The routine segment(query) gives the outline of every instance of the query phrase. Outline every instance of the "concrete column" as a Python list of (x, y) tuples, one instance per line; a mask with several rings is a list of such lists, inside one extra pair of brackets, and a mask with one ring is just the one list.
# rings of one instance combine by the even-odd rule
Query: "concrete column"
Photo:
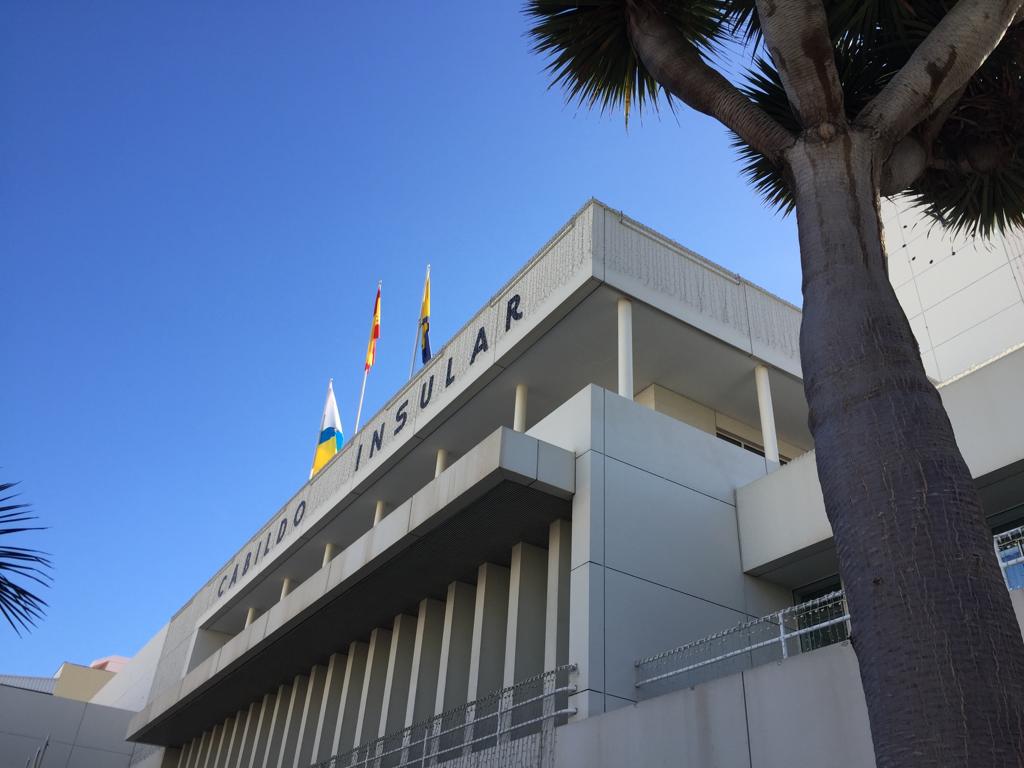
[(435, 470), (435, 478), (439, 476), (447, 467), (448, 459), (448, 454), (447, 449), (439, 448), (436, 455)]
[(250, 606), (247, 610), (245, 620), (244, 627), (250, 626), (255, 620), (257, 616), (257, 608)]
[(633, 342), (631, 301), (625, 298), (619, 298), (617, 305), (618, 327), (618, 395), (632, 400), (634, 395), (633, 388)]
[(248, 720), (249, 713), (249, 709), (245, 708), (236, 713), (234, 720), (234, 724), (228, 744), (223, 765), (227, 768), (237, 768), (242, 744)]
[(268, 730), (268, 737), (266, 747), (263, 754), (262, 768), (267, 768), (277, 764), (284, 738), (284, 730), (291, 694), (292, 685), (288, 683), (283, 683), (278, 688)]
[(296, 676), (292, 684), (288, 705), (284, 722), (282, 742), (276, 764), (278, 768), (291, 768), (294, 762), (302, 714), (302, 710), (306, 700), (309, 683), (309, 677), (301, 674)]
[(335, 728), (331, 751), (332, 755), (351, 750), (355, 744), (357, 719), (359, 714), (360, 701), (366, 669), (368, 650), (367, 644), (362, 642), (351, 642), (348, 652), (339, 715)]
[(420, 601), (417, 619), (410, 678), (410, 687), (405, 715), (404, 726), (408, 727), (434, 714), (443, 635), (445, 620), (445, 605), (439, 601), (428, 598)]
[(207, 729), (201, 736), (196, 754), (192, 764), (196, 768), (204, 768), (206, 757), (209, 751), (209, 745), (211, 740), (212, 732)]
[(483, 563), (478, 569), (474, 618), (467, 697), (470, 701), (501, 688), (503, 680), (505, 640), (508, 617), (508, 602), (510, 575), (509, 569), (490, 563)]
[(360, 700), (356, 728), (356, 747), (371, 742), (377, 738), (380, 724), (392, 634), (391, 630), (376, 627), (371, 633), (367, 663)]
[(526, 384), (516, 384), (515, 393), (513, 430), (517, 432), (525, 432), (526, 428), (527, 403), (528, 389)]
[(248, 764), (249, 768), (264, 768), (263, 758), (269, 741), (271, 724), (277, 697), (276, 693), (265, 694), (261, 703)]
[(184, 758), (184, 768), (193, 768), (196, 764), (196, 760), (199, 756), (199, 746), (204, 737), (201, 736), (197, 736), (188, 742), (188, 749), (181, 753)]
[(378, 524), (386, 515), (386, 503), (382, 500), (377, 500), (376, 503), (373, 521), (374, 526)]
[(292, 581), (291, 577), (283, 577), (279, 600), (283, 600), (292, 590)]
[(215, 749), (212, 754), (212, 760), (208, 761), (209, 768), (222, 768), (225, 764), (227, 750), (228, 750), (231, 732), (234, 728), (234, 717), (229, 717), (221, 724), (219, 737), (215, 739)]
[(205, 768), (215, 768), (215, 763), (216, 755), (219, 749), (223, 736), (223, 723), (214, 726), (211, 731), (211, 739), (207, 751), (204, 763)]
[(544, 549), (525, 543), (519, 543), (513, 547), (510, 574), (507, 625), (504, 656), (503, 688), (544, 671), (546, 603), (548, 555)]
[(314, 665), (310, 671), (306, 695), (302, 705), (294, 758), (291, 764), (292, 768), (306, 768), (316, 761), (313, 758), (314, 741), (316, 737), (319, 716), (324, 694), (327, 674), (327, 667), (323, 665)]
[(779, 462), (778, 442), (771, 393), (768, 368), (763, 365), (756, 365), (755, 370), (755, 379), (762, 434), (762, 440), (764, 448), (766, 461), (778, 466)]
[(340, 654), (332, 654), (328, 661), (325, 685), (315, 729), (312, 762), (323, 762), (332, 756), (335, 728), (340, 719), (343, 688), (347, 663), (347, 656)]
[(439, 714), (446, 710), (466, 703), (469, 677), (469, 660), (472, 646), (475, 599), (475, 590), (473, 586), (460, 582), (452, 582), (448, 588), (445, 604), (445, 612), (434, 713)]
[(263, 708), (263, 697), (251, 703), (242, 736), (241, 745), (236, 764), (238, 768), (248, 768), (252, 759), (254, 752), (259, 721)]
[(337, 549), (335, 544), (329, 542), (325, 545), (321, 568), (322, 567), (326, 567), (336, 554)]
[(544, 670), (550, 670), (568, 663), (569, 625), (569, 600), (571, 545), (571, 523), (566, 520), (556, 520), (549, 526), (549, 539), (547, 571), (546, 604), (544, 651)]
[(395, 617), (391, 633), (391, 640), (384, 687), (380, 721), (377, 736), (381, 737), (403, 728), (409, 699), (411, 673), (417, 627), (417, 617), (401, 614)]

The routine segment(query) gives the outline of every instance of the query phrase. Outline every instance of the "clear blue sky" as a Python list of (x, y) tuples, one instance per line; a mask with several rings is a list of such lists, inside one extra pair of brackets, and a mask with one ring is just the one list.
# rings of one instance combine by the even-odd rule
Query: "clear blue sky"
[(0, 479), (15, 480), (49, 529), (23, 539), (52, 553), (56, 566), (45, 622), (22, 640), (0, 625), (0, 672), (51, 675), (63, 660), (85, 663), (109, 653), (132, 655), (307, 478), (327, 379), (333, 375), (344, 425), (352, 430), (375, 282), (384, 283), (382, 336), (364, 407), (371, 414), (405, 380), (426, 262), (433, 264), (433, 342), (437, 348), (592, 195), (796, 303), (800, 286), (794, 222), (764, 210), (738, 173), (724, 129), (691, 111), (633, 120), (626, 134), (621, 114), (603, 116), (565, 105), (561, 92), (548, 91), (541, 60), (530, 54), (519, 3), (13, 2), (0, 5), (0, 356)]

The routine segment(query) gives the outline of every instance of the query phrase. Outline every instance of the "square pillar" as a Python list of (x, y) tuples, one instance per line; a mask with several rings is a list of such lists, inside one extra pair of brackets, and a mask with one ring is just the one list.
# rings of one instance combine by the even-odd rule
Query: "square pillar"
[(356, 726), (358, 717), (369, 648), (367, 644), (362, 642), (352, 642), (349, 647), (342, 693), (339, 717), (335, 725), (331, 754), (335, 755), (352, 749), (355, 745), (357, 731)]
[(546, 551), (538, 547), (520, 542), (513, 547), (510, 573), (503, 680), (502, 687), (507, 687), (544, 671), (546, 602), (548, 555)]
[(418, 612), (412, 662), (410, 685), (404, 724), (408, 727), (433, 715), (437, 692), (443, 634), (445, 623), (445, 605), (437, 600), (426, 598), (420, 602)]
[(473, 586), (460, 582), (452, 582), (448, 588), (445, 604), (445, 613), (434, 713), (438, 714), (466, 703), (469, 675), (469, 665), (473, 636), (473, 620), (475, 605), (475, 590)]
[(329, 657), (323, 694), (319, 707), (319, 713), (316, 720), (311, 763), (329, 760), (333, 753), (335, 727), (340, 719), (343, 688), (347, 664), (347, 656), (335, 653)]
[(401, 614), (395, 617), (391, 633), (391, 642), (386, 675), (378, 736), (382, 737), (403, 728), (409, 699), (412, 667), (417, 626), (417, 618)]
[(489, 562), (479, 566), (477, 583), (467, 696), (468, 701), (479, 698), (502, 687), (504, 667), (505, 638), (507, 629), (510, 570)]

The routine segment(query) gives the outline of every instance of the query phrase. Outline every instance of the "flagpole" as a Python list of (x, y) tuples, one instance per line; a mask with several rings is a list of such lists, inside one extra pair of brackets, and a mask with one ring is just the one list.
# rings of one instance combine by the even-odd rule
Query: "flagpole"
[(364, 367), (364, 375), (362, 383), (361, 391), (353, 436), (358, 433), (365, 390), (369, 368)]
[[(409, 378), (412, 377), (415, 367), (416, 352), (419, 345), (422, 328), (422, 297), (421, 299), (421, 314), (417, 321), (417, 328), (410, 366)], [(429, 280), (430, 270), (430, 264), (428, 264), (426, 270), (426, 274), (424, 286), (424, 295), (425, 297), (426, 285), (426, 281)]]
[(421, 327), (419, 326), (421, 325), (418, 321), (417, 328), (416, 337), (414, 343), (412, 358), (410, 364), (410, 368), (409, 377), (411, 378), (414, 372), (415, 364), (416, 352), (419, 345)]
[[(366, 385), (368, 374), (370, 367), (369, 359), (364, 366), (364, 375), (361, 390), (355, 426), (353, 436), (358, 433)], [(372, 335), (377, 323), (377, 312), (379, 308), (375, 299), (374, 310), (374, 320), (371, 329), (371, 344), (373, 340)], [(378, 280), (378, 297), (382, 287), (382, 281)], [(374, 347), (374, 357), (375, 355), (375, 345)]]

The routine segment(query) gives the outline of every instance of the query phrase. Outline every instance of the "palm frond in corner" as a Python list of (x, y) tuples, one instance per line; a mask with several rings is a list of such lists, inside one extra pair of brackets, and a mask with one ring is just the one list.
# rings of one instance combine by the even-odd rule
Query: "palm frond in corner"
[(0, 483), (0, 612), (19, 636), (22, 630), (31, 630), (43, 616), (48, 603), (35, 592), (40, 587), (50, 586), (52, 564), (47, 555), (35, 549), (5, 543), (11, 539), (2, 537), (18, 536), (30, 531), (43, 530), (42, 526), (24, 525), (36, 519), (31, 513), (29, 504), (15, 502), (16, 494), (10, 492), (16, 483)]

